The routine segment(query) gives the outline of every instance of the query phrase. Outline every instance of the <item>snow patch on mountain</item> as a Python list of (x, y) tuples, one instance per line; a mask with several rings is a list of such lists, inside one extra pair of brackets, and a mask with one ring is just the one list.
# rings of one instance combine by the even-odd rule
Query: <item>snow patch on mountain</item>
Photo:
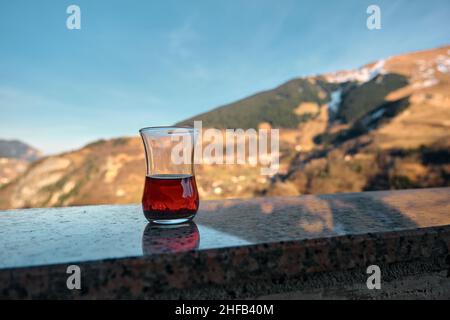
[(416, 63), (418, 67), (418, 71), (415, 72), (412, 77), (413, 87), (417, 89), (431, 87), (439, 84), (439, 80), (436, 77), (436, 71), (445, 74), (450, 73), (450, 56), (439, 54), (435, 59), (431, 60), (418, 60)]
[(342, 91), (343, 90), (339, 89), (334, 91), (331, 93), (331, 99), (328, 105), (328, 109), (334, 113), (337, 113), (339, 109), (339, 106), (341, 102), (342, 98)]
[(380, 109), (373, 113), (370, 117), (372, 121), (375, 120), (376, 120), (382, 116), (385, 112), (386, 111), (383, 107), (382, 109)]
[(371, 67), (362, 67), (358, 69), (351, 71), (339, 71), (325, 76), (327, 81), (331, 83), (341, 83), (353, 81), (352, 82), (364, 83), (369, 81), (373, 79), (379, 75), (385, 74), (386, 72), (384, 68), (385, 62), (387, 60), (380, 60)]
[(433, 78), (429, 79), (427, 79), (415, 86), (415, 88), (424, 88), (431, 87), (438, 84), (440, 82), (437, 79)]
[(366, 81), (366, 82), (371, 80), (380, 75), (385, 73), (384, 67), (385, 63), (385, 60), (379, 60), (369, 71), (369, 77)]
[(443, 55), (439, 55), (436, 59), (436, 67), (439, 72), (444, 73), (450, 73), (450, 57)]

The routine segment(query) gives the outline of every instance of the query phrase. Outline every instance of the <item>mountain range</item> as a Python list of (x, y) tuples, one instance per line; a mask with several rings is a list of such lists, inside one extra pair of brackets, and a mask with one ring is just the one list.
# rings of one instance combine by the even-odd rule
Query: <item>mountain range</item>
[[(228, 128), (249, 128), (268, 127), (280, 129), (280, 154), (281, 168), (278, 174), (271, 177), (260, 176), (258, 168), (247, 165), (224, 166), (218, 165), (198, 165), (196, 173), (201, 199), (207, 199), (314, 193), (354, 192), (366, 190), (413, 188), (443, 186), (450, 185), (450, 46), (398, 55), (370, 63), (357, 69), (293, 79), (271, 90), (265, 91), (177, 123), (185, 126), (196, 120), (203, 120), (203, 127)], [(140, 201), (145, 175), (144, 152), (140, 141), (137, 137), (97, 141), (78, 150), (36, 160), (12, 181), (0, 187), (0, 208), (56, 206), (109, 203), (128, 203)]]
[(7, 158), (24, 160), (30, 162), (34, 161), (43, 156), (41, 152), (35, 148), (21, 141), (17, 140), (8, 140), (0, 139), (0, 158)]
[(42, 156), (42, 153), (38, 150), (34, 148), (29, 145), (18, 140), (8, 140), (0, 139), (0, 187), (12, 181), (16, 178), (21, 174), (26, 171), (30, 163), (38, 159)]

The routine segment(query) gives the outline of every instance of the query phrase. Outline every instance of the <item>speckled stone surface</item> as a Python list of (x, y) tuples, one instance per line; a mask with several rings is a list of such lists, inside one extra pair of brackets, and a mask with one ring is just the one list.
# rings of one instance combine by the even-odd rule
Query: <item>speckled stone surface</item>
[[(117, 206), (96, 206), (0, 211), (0, 298), (139, 298), (180, 297), (179, 292), (213, 286), (227, 286), (258, 281), (273, 281), (324, 272), (338, 272), (366, 267), (371, 264), (391, 264), (423, 260), (449, 261), (450, 239), (450, 188), (429, 189), (312, 196), (266, 198), (247, 200), (203, 201), (194, 222), (172, 227), (152, 227), (148, 225), (139, 205)], [(80, 265), (82, 275), (82, 290), (68, 290), (66, 284), (67, 277), (66, 268), (72, 264)]]

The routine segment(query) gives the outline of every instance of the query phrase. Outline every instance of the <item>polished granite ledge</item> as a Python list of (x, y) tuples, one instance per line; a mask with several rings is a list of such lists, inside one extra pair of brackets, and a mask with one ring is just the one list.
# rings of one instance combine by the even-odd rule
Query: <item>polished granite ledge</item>
[[(199, 290), (208, 291), (210, 287), (228, 288), (260, 282), (279, 282), (287, 279), (310, 278), (317, 274), (362, 269), (371, 264), (392, 265), (425, 261), (437, 269), (450, 268), (450, 188), (354, 193), (330, 195), (267, 198), (244, 200), (204, 201), (194, 222), (174, 227), (153, 227), (147, 224), (139, 206), (92, 206), (44, 209), (13, 210), (0, 212), (0, 298), (181, 298), (184, 292)], [(68, 290), (66, 267), (72, 264), (80, 265), (82, 274), (82, 290)]]

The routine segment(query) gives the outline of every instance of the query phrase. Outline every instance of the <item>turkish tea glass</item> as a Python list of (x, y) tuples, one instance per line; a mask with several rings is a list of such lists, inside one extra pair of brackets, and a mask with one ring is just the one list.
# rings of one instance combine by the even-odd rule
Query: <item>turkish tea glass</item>
[(139, 130), (145, 148), (146, 162), (146, 177), (142, 200), (143, 213), (149, 222), (159, 224), (173, 224), (182, 223), (191, 220), (197, 212), (199, 205), (199, 197), (194, 174), (194, 151), (197, 135), (197, 130), (191, 127), (148, 127)]

